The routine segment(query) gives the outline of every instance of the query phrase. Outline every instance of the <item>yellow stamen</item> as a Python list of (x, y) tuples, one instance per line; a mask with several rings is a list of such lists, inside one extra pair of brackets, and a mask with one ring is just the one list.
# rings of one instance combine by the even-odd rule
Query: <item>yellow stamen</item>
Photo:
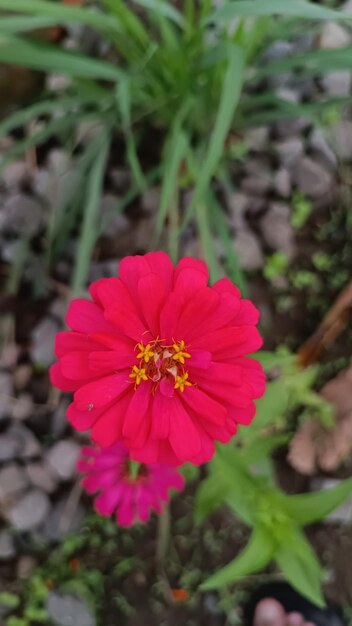
[(174, 355), (173, 353), (172, 359), (179, 362), (183, 365), (185, 362), (185, 358), (191, 358), (191, 354), (185, 351), (185, 343), (183, 339), (182, 341), (178, 343), (180, 344), (174, 343), (172, 347), (174, 351)]
[(174, 389), (180, 389), (180, 392), (183, 393), (186, 386), (192, 386), (192, 383), (188, 381), (188, 374), (187, 372), (185, 373), (177, 376), (175, 382)]
[(148, 376), (146, 374), (146, 369), (144, 368), (140, 368), (136, 365), (134, 365), (132, 369), (132, 373), (128, 376), (131, 378), (135, 379), (135, 384), (138, 385), (140, 384), (142, 380), (146, 381), (148, 380)]
[(155, 352), (151, 349), (151, 345), (148, 343), (145, 347), (142, 343), (138, 343), (137, 346), (140, 351), (137, 355), (138, 360), (139, 359), (143, 359), (147, 364), (149, 362), (151, 358), (155, 355)]

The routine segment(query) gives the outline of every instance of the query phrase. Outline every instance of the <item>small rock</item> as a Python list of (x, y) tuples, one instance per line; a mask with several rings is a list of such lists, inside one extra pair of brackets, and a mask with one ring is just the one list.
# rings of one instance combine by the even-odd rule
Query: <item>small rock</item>
[(2, 205), (2, 210), (0, 213), (0, 231), (20, 236), (23, 235), (30, 236), (34, 235), (39, 231), (43, 224), (43, 212), (42, 208), (38, 202), (23, 193), (19, 193), (8, 197)]
[(231, 216), (231, 221), (234, 227), (238, 230), (244, 228), (245, 224), (245, 213), (248, 208), (248, 197), (244, 194), (238, 192), (234, 192), (227, 197), (227, 202), (228, 206)]
[(28, 479), (25, 470), (16, 464), (12, 463), (0, 470), (0, 502), (4, 503), (12, 499), (27, 487), (28, 483)]
[(294, 44), (284, 40), (278, 40), (271, 44), (265, 52), (262, 59), (268, 62), (278, 60), (289, 56), (293, 53), (294, 49)]
[(7, 431), (7, 435), (15, 441), (17, 441), (17, 457), (21, 459), (28, 459), (39, 456), (41, 453), (41, 446), (39, 442), (34, 435), (31, 430), (30, 430), (22, 424), (19, 423), (14, 425)]
[(154, 214), (158, 212), (160, 203), (160, 198), (161, 192), (160, 187), (156, 186), (151, 187), (144, 192), (141, 199), (141, 206), (144, 212), (150, 214)]
[(15, 370), (13, 374), (14, 385), (17, 391), (22, 390), (26, 388), (32, 376), (32, 366), (27, 363), (23, 363), (25, 364), (18, 365)]
[(337, 160), (336, 156), (334, 152), (328, 143), (325, 136), (323, 131), (321, 129), (315, 128), (312, 133), (309, 139), (309, 144), (314, 156), (316, 156), (326, 168), (330, 170), (335, 171), (337, 167)]
[(13, 526), (15, 528), (20, 531), (28, 531), (38, 527), (45, 521), (50, 510), (50, 502), (47, 495), (38, 489), (33, 489), (26, 494), (11, 507), (6, 512), (7, 519)]
[(32, 333), (32, 340), (31, 357), (33, 362), (41, 365), (48, 366), (54, 363), (55, 359), (54, 352), (54, 345), (55, 337), (59, 329), (58, 325), (54, 319), (50, 317), (44, 317), (34, 329)]
[(293, 257), (294, 251), (294, 236), (293, 229), (290, 223), (289, 217), (290, 213), (290, 209), (287, 205), (280, 203), (272, 203), (269, 210), (262, 219), (260, 223), (260, 227), (265, 241), (269, 247), (276, 251), (283, 252), (289, 259)]
[(79, 502), (73, 512), (68, 510), (66, 497), (55, 504), (46, 520), (41, 532), (43, 539), (47, 541), (59, 541), (68, 534), (76, 532), (80, 530), (84, 521), (85, 513), (83, 506)]
[(59, 93), (66, 91), (72, 84), (72, 79), (66, 75), (56, 74), (48, 74), (46, 78), (46, 88), (50, 91), (54, 92)]
[(341, 9), (343, 12), (352, 14), (352, 0), (346, 0), (346, 2), (342, 5)]
[(248, 230), (241, 230), (236, 235), (234, 239), (234, 247), (237, 254), (239, 263), (242, 268), (246, 270), (254, 270), (261, 269), (264, 265), (264, 256), (258, 241), (254, 234)]
[(242, 191), (246, 193), (251, 194), (255, 196), (261, 196), (265, 195), (269, 192), (272, 187), (272, 182), (270, 178), (263, 176), (258, 175), (256, 176), (250, 176), (243, 179), (240, 186)]
[(74, 442), (69, 440), (63, 440), (55, 444), (47, 453), (47, 460), (50, 466), (61, 480), (68, 480), (72, 479), (76, 471), (76, 465), (80, 452), (80, 446)]
[(316, 198), (324, 195), (329, 192), (334, 182), (332, 175), (319, 164), (308, 157), (302, 157), (294, 171), (294, 179), (300, 191), (305, 195), (312, 198)]
[(291, 184), (291, 178), (290, 174), (288, 170), (284, 168), (280, 168), (276, 173), (274, 177), (274, 186), (277, 194), (284, 198), (289, 198), (291, 194), (292, 185)]
[(56, 186), (55, 182), (53, 177), (47, 169), (43, 168), (38, 168), (34, 175), (33, 180), (32, 187), (34, 192), (39, 196), (47, 200), (52, 200), (53, 192)]
[(94, 120), (90, 120), (82, 121), (77, 124), (75, 132), (75, 139), (77, 143), (87, 144), (89, 142), (98, 139), (101, 135), (104, 128), (103, 124), (99, 122), (97, 118)]
[(334, 147), (337, 155), (340, 159), (348, 161), (352, 159), (352, 122), (346, 120), (342, 120), (336, 124), (330, 129), (332, 141)]
[(293, 167), (304, 153), (304, 145), (303, 140), (299, 137), (292, 137), (280, 142), (276, 143), (276, 150), (278, 154), (281, 165), (287, 168)]
[(66, 298), (62, 297), (58, 297), (51, 302), (49, 309), (50, 314), (55, 318), (57, 322), (61, 324), (63, 321), (67, 312), (68, 306), (68, 302)]
[(35, 558), (29, 555), (24, 555), (19, 558), (16, 569), (17, 579), (24, 580), (30, 578), (34, 572), (37, 566), (37, 562)]
[(335, 22), (328, 22), (324, 25), (320, 39), (320, 47), (324, 49), (330, 49), (343, 48), (347, 46), (351, 43), (351, 37), (348, 31), (344, 27), (339, 24)]
[(276, 89), (276, 96), (282, 100), (284, 100), (291, 103), (296, 104), (300, 101), (300, 96), (297, 92), (296, 90), (287, 87), (283, 88), (280, 88)]
[(0, 561), (10, 560), (16, 556), (16, 550), (14, 541), (12, 536), (9, 531), (3, 529), (0, 533)]
[(44, 461), (30, 462), (26, 467), (26, 471), (29, 479), (33, 486), (38, 488), (49, 494), (53, 493), (56, 489), (58, 482), (49, 464)]
[(69, 402), (66, 398), (62, 398), (58, 406), (53, 413), (51, 419), (51, 431), (53, 435), (57, 438), (61, 437), (64, 433), (68, 425), (68, 421), (66, 416), (66, 412)]
[(329, 72), (323, 76), (321, 80), (322, 86), (325, 92), (331, 97), (345, 97), (349, 95), (351, 91), (352, 85), (352, 74), (347, 70), (337, 71)]
[(84, 600), (68, 594), (62, 594), (52, 591), (47, 595), (46, 608), (51, 619), (56, 626), (96, 626), (96, 620), (90, 608)]
[(109, 177), (112, 185), (117, 192), (123, 192), (127, 189), (130, 184), (131, 180), (131, 175), (129, 170), (122, 168), (111, 168), (109, 171)]
[(12, 417), (16, 420), (20, 421), (24, 421), (28, 419), (32, 414), (34, 410), (33, 406), (32, 395), (25, 393), (19, 395), (13, 404), (12, 413)]
[(11, 415), (12, 407), (13, 385), (12, 376), (5, 372), (0, 372), (0, 421), (5, 418), (9, 417)]
[(28, 181), (29, 177), (28, 168), (27, 164), (23, 161), (11, 161), (4, 169), (2, 175), (6, 188), (17, 190)]
[(69, 153), (62, 149), (54, 149), (49, 153), (48, 162), (48, 166), (50, 173), (57, 177), (61, 177), (70, 170), (72, 166), (71, 162), (71, 158)]
[(18, 458), (21, 448), (21, 444), (17, 437), (12, 435), (12, 434), (8, 432), (4, 434), (0, 434), (0, 462), (4, 462), (12, 460)]
[(274, 124), (275, 131), (278, 137), (285, 138), (283, 137), (295, 136), (299, 135), (305, 131), (311, 126), (311, 122), (305, 118), (299, 117), (295, 117), (279, 121)]
[(269, 139), (269, 127), (265, 126), (257, 127), (250, 130), (246, 132), (244, 140), (245, 143), (250, 150), (256, 151), (260, 151), (264, 149)]
[(249, 216), (253, 216), (257, 217), (265, 211), (267, 207), (267, 198), (258, 196), (248, 195), (247, 198), (247, 209), (246, 214)]

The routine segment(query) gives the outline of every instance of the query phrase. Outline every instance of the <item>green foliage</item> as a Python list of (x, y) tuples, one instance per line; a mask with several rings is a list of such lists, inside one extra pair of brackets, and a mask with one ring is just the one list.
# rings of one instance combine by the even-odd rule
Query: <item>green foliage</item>
[(1, 592), (0, 595), (0, 605), (7, 608), (8, 609), (15, 609), (19, 606), (20, 600), (20, 599), (17, 595), (7, 592)]
[(295, 193), (292, 200), (292, 209), (291, 223), (293, 227), (299, 229), (303, 227), (307, 221), (311, 214), (312, 208), (311, 203), (306, 197), (299, 193)]
[(270, 281), (285, 273), (288, 266), (288, 259), (286, 255), (282, 252), (275, 252), (269, 257), (267, 257), (265, 266), (263, 272), (266, 279)]

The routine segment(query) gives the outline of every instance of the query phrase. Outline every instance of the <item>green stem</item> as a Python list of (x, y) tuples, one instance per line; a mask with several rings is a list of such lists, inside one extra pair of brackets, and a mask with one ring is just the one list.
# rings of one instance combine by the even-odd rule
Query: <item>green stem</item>
[(129, 474), (132, 479), (132, 480), (136, 480), (138, 476), (140, 467), (140, 463), (131, 459), (129, 459), (129, 463), (128, 467), (129, 471)]
[(169, 506), (165, 506), (163, 513), (159, 516), (158, 523), (157, 543), (156, 548), (156, 556), (157, 562), (159, 567), (163, 569), (166, 556), (168, 551), (170, 539), (170, 523), (171, 519), (170, 514), (170, 510)]

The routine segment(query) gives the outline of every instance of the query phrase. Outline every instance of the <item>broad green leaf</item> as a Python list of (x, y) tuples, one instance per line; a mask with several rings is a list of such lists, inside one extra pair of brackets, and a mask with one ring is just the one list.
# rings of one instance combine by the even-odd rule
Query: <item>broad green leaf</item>
[(256, 431), (261, 430), (269, 425), (273, 425), (283, 418), (290, 405), (290, 398), (284, 378), (281, 378), (267, 383), (266, 391), (263, 397), (256, 401), (257, 410), (255, 419), (250, 427)]
[(281, 352), (279, 351), (273, 352), (261, 350), (261, 351), (253, 355), (253, 357), (260, 362), (265, 370), (270, 369), (274, 367), (289, 366), (293, 365), (296, 359), (297, 359), (296, 355), (286, 352)]
[(184, 222), (184, 227), (188, 223), (192, 216), (195, 208), (200, 202), (204, 202), (204, 196), (210, 181), (215, 172), (223, 153), (224, 144), (231, 126), (241, 93), (243, 79), (244, 63), (242, 51), (237, 47), (233, 45), (228, 47), (228, 66), (224, 78), (221, 96), (214, 127), (211, 136), (204, 162), (201, 167), (193, 195), (192, 199), (189, 205)]
[(292, 16), (305, 19), (324, 20), (331, 20), (352, 19), (350, 14), (320, 6), (304, 0), (238, 0), (234, 1), (227, 1), (217, 10), (207, 18), (207, 22), (227, 22), (235, 18), (257, 17), (258, 16), (273, 15)]
[(223, 481), (221, 475), (217, 474), (211, 474), (211, 476), (203, 480), (197, 490), (195, 504), (195, 519), (196, 523), (200, 523), (211, 513), (224, 503), (225, 499), (231, 488), (228, 482)]
[(345, 499), (352, 496), (352, 477), (342, 482), (337, 486), (317, 492), (298, 495), (287, 496), (285, 499), (285, 510), (300, 524), (309, 524), (323, 519), (344, 502)]
[(263, 568), (273, 557), (275, 550), (275, 545), (270, 535), (265, 528), (258, 525), (254, 530), (248, 543), (239, 556), (215, 574), (206, 580), (200, 587), (201, 590), (206, 591), (212, 589), (217, 589), (232, 583), (242, 577), (246, 576)]
[(117, 23), (112, 17), (92, 8), (87, 8), (65, 6), (62, 2), (58, 3), (47, 0), (0, 0), (0, 10), (9, 11), (19, 13), (27, 13), (32, 16), (51, 17), (55, 19), (57, 24), (67, 24), (77, 22), (87, 25), (106, 34), (118, 33)]
[(98, 150), (96, 158), (93, 163), (87, 183), (86, 203), (76, 258), (77, 258), (74, 270), (72, 285), (74, 294), (79, 292), (82, 288), (87, 278), (92, 253), (99, 233), (98, 226), (98, 212), (101, 193), (102, 189), (106, 163), (108, 156), (110, 143), (107, 131), (102, 136), (98, 146)]
[(236, 452), (243, 460), (243, 461), (248, 467), (264, 459), (268, 458), (275, 449), (287, 443), (289, 436), (287, 435), (275, 435), (271, 436), (263, 436), (254, 440), (240, 448)]
[(122, 71), (107, 62), (64, 50), (58, 47), (41, 42), (4, 34), (0, 32), (0, 61), (6, 63), (28, 67), (34, 69), (51, 72), (55, 72), (77, 77), (116, 81), (122, 77)]
[(321, 585), (323, 577), (323, 572), (318, 560), (310, 545), (301, 531), (294, 529), (290, 535), (287, 535), (286, 543), (281, 545), (275, 554), (275, 559), (287, 580), (298, 592), (315, 604), (320, 607), (325, 607), (325, 602), (322, 594)]

